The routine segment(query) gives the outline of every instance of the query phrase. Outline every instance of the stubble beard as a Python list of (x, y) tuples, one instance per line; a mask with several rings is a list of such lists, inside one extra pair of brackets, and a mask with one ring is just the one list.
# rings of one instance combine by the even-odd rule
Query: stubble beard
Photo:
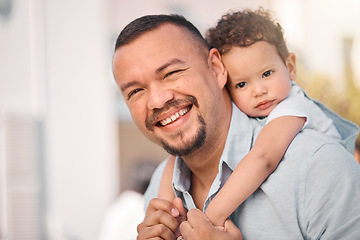
[[(163, 148), (167, 152), (172, 155), (179, 156), (185, 156), (190, 154), (201, 147), (204, 143), (206, 138), (207, 133), (207, 129), (205, 121), (203, 117), (199, 114), (197, 115), (199, 126), (194, 136), (189, 140), (184, 140), (183, 132), (176, 133), (176, 136), (180, 138), (178, 146), (174, 146), (170, 145), (170, 141), (165, 141), (164, 139), (160, 139), (157, 141)], [(159, 109), (155, 109), (153, 115), (147, 118), (145, 122), (146, 129), (150, 132), (154, 132), (154, 128), (156, 124), (157, 118), (161, 113), (167, 110), (172, 107), (177, 107), (184, 103), (190, 103), (194, 106), (198, 108), (199, 106), (197, 99), (192, 96), (188, 95), (182, 100), (175, 100), (167, 102), (163, 108)]]
[[(179, 147), (172, 146), (163, 140), (159, 140), (164, 150), (168, 152), (170, 154), (176, 156), (184, 156), (188, 155), (192, 153), (201, 147), (204, 143), (207, 135), (206, 124), (202, 116), (198, 115), (198, 120), (200, 124), (199, 128), (197, 129), (196, 134), (192, 139), (181, 144), (183, 146), (177, 146)], [(183, 139), (183, 133), (179, 131), (178, 136), (179, 136), (182, 141)]]

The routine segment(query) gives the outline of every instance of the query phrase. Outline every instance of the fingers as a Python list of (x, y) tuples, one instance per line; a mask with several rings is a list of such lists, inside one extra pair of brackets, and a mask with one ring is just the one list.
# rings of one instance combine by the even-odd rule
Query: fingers
[[(163, 223), (163, 220), (158, 220), (154, 219), (157, 218), (151, 214), (150, 216), (145, 218), (143, 222), (138, 225), (137, 229), (138, 233), (138, 237), (137, 238), (138, 240), (145, 239), (175, 239), (175, 233), (174, 233), (176, 230), (178, 225), (177, 221), (173, 218), (169, 219), (169, 222)], [(154, 224), (154, 222), (159, 222), (161, 223)]]
[(225, 220), (225, 227), (226, 231), (213, 226), (204, 213), (198, 209), (194, 209), (189, 211), (187, 215), (189, 220), (184, 222), (180, 224), (180, 230), (184, 239), (189, 240), (207, 239), (208, 240), (218, 240), (222, 239), (231, 240), (241, 240), (243, 239), (240, 231), (231, 220)]
[(157, 211), (146, 217), (145, 218), (143, 222), (145, 227), (148, 227), (159, 224), (162, 224), (174, 231), (178, 226), (178, 223), (176, 219), (168, 213), (164, 211), (160, 210), (157, 210)]
[[(205, 237), (207, 235), (206, 230), (212, 228), (212, 226), (211, 222), (207, 219), (205, 215), (201, 210), (197, 209), (193, 209), (188, 211), (187, 216), (188, 220), (181, 223), (179, 227), (184, 239), (195, 239), (199, 236)], [(202, 239), (206, 239), (208, 238), (204, 238)]]
[(234, 239), (237, 239), (242, 240), (243, 239), (242, 235), (240, 231), (233, 222), (229, 219), (228, 218), (225, 222), (224, 227), (225, 225), (226, 232), (227, 232), (233, 236), (234, 236)]
[[(178, 216), (173, 215), (176, 219), (179, 225), (183, 222), (186, 221), (186, 217), (187, 209), (185, 209), (180, 198), (175, 198), (173, 201), (174, 208), (177, 210), (178, 210)], [(177, 237), (181, 234), (179, 229), (179, 227), (175, 233), (176, 238)]]
[[(138, 226), (138, 233), (137, 240), (154, 239), (175, 239), (175, 237), (174, 232), (162, 224), (159, 224), (144, 228), (140, 231)], [(139, 227), (141, 225), (140, 223)]]
[[(174, 214), (177, 215), (177, 209), (174, 209), (174, 205), (168, 201), (163, 199), (155, 198), (151, 200), (146, 211), (145, 217), (146, 216), (148, 216), (154, 212), (158, 210), (161, 210), (166, 212), (172, 215)], [(176, 216), (175, 216), (173, 217), (178, 217)]]
[(150, 202), (146, 212), (146, 215), (143, 222), (139, 224), (137, 229), (138, 233), (137, 240), (146, 239), (175, 239), (175, 233), (179, 225), (175, 217), (179, 215), (179, 210), (175, 209), (172, 203), (162, 199), (154, 199), (150, 201)]
[(189, 211), (187, 215), (188, 219), (189, 222), (192, 227), (196, 228), (202, 226), (208, 227), (212, 227), (212, 223), (210, 221), (202, 211), (198, 209), (193, 209)]
[(184, 221), (186, 220), (186, 216), (187, 210), (183, 205), (182, 200), (179, 198), (175, 198), (173, 201), (173, 206), (174, 206), (177, 211), (178, 209), (179, 215), (177, 216), (173, 216), (175, 217), (179, 217), (178, 221), (179, 220), (181, 220), (180, 222)]

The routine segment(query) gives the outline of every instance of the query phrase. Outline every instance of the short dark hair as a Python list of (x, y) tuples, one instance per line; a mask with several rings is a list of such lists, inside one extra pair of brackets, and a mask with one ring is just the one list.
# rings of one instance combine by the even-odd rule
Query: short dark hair
[(259, 41), (264, 41), (275, 46), (284, 64), (289, 53), (283, 35), (283, 30), (280, 24), (273, 19), (269, 11), (265, 11), (262, 7), (254, 12), (248, 9), (223, 15), (215, 27), (209, 29), (206, 34), (206, 39), (210, 47), (218, 49), (222, 55), (230, 50), (232, 46), (247, 47)]
[(159, 15), (147, 15), (136, 19), (129, 23), (120, 33), (118, 37), (116, 42), (115, 49), (116, 50), (120, 47), (129, 43), (137, 38), (141, 35), (154, 29), (164, 24), (168, 23), (183, 27), (189, 31), (195, 38), (199, 40), (200, 43), (208, 49), (210, 49), (206, 41), (197, 28), (190, 22), (180, 15), (173, 14), (169, 15), (161, 14)]

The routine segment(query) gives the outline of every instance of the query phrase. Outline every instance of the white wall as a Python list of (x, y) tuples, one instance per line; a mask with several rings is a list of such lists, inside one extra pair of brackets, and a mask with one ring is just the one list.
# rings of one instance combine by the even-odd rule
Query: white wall
[(46, 19), (45, 23), (47, 58), (48, 96), (48, 124), (49, 158), (51, 162), (49, 166), (49, 182), (50, 210), (51, 228), (58, 228), (68, 237), (79, 239), (96, 239), (97, 233), (104, 209), (116, 194), (117, 189), (115, 156), (116, 150), (115, 125), (112, 106), (112, 88), (110, 70), (111, 55), (108, 47), (111, 43), (109, 38), (107, 16), (105, 1), (99, 0), (87, 0), (79, 1), (65, 0), (63, 1), (46, 1), (45, 8)]
[(0, 16), (0, 68), (0, 107), (5, 108), (13, 112), (30, 112), (32, 109), (32, 92), (30, 90), (32, 86), (31, 56), (30, 52), (30, 48), (33, 43), (31, 40), (30, 30), (29, 1), (24, 1), (24, 4), (13, 4), (13, 10), (9, 17)]
[(77, 1), (67, 0), (62, 1), (48, 0), (24, 0), (22, 1), (13, 1), (12, 11), (8, 19), (0, 18), (0, 108), (4, 115), (20, 114), (30, 116), (44, 124), (44, 142), (40, 151), (45, 154), (46, 218), (50, 235), (49, 239), (96, 239), (103, 212), (118, 192), (116, 156), (117, 149), (115, 119), (113, 108), (114, 86), (112, 82), (110, 64), (111, 56), (107, 2), (100, 0)]

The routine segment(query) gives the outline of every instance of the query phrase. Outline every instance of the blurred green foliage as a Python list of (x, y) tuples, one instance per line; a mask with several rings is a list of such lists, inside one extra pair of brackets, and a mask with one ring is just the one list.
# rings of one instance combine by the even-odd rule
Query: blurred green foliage
[[(350, 64), (345, 64), (343, 78), (341, 79), (333, 79), (323, 74), (312, 73), (308, 70), (299, 62), (297, 65), (297, 84), (303, 88), (309, 96), (322, 102), (328, 107), (343, 117), (355, 123), (360, 127), (360, 88), (356, 85), (353, 72)], [(357, 143), (360, 143), (360, 134), (357, 138)]]

